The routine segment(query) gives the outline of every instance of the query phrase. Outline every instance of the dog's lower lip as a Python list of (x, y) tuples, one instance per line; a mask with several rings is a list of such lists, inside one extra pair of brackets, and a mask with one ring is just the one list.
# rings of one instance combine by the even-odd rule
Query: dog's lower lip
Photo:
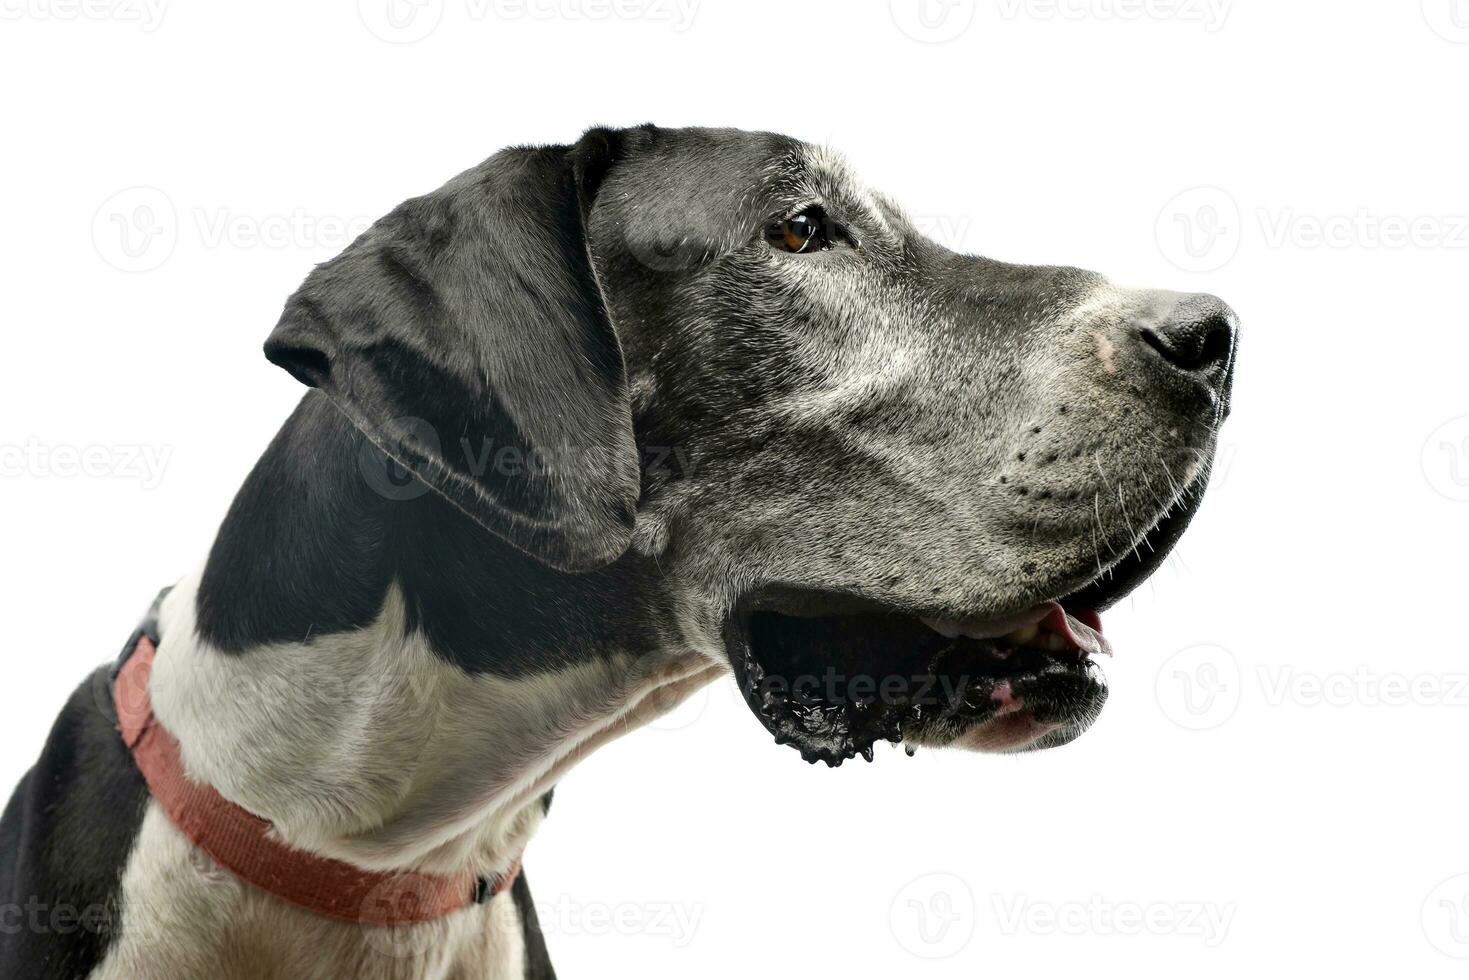
[(727, 645), (738, 683), (752, 710), (779, 743), (797, 747), (805, 759), (834, 765), (857, 754), (869, 756), (874, 741), (963, 745), (962, 732), (983, 727), (1002, 713), (993, 693), (1006, 688), (1024, 699), (1024, 715), (1045, 730), (1030, 740), (1000, 745), (990, 738), (974, 746), (992, 750), (1060, 744), (1085, 730), (1105, 699), (1105, 682), (1089, 654), (1107, 651), (1090, 611), (1064, 609), (1056, 599), (1035, 603), (999, 617), (959, 617), (953, 624), (991, 633), (1008, 626), (1008, 634), (977, 639), (962, 635), (947, 637), (922, 620), (938, 618), (845, 595), (833, 597), (807, 593), (766, 594), (739, 607), (728, 626)]

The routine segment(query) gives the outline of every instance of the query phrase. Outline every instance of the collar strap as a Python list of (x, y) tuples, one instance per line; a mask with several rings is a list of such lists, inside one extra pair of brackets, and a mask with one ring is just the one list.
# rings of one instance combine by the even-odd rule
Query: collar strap
[(519, 871), (519, 860), (505, 873), (491, 880), (467, 872), (451, 875), (433, 875), (408, 871), (381, 872), (366, 870), (335, 859), (292, 848), (275, 836), (270, 823), (222, 797), (213, 787), (190, 780), (185, 774), (178, 742), (153, 715), (148, 686), (156, 645), (146, 631), (142, 631), (118, 672), (112, 689), (119, 730), (152, 794), (176, 827), (217, 863), (247, 883), (302, 908), (335, 919), (370, 925), (399, 925), (429, 921), (500, 893), (512, 885)]

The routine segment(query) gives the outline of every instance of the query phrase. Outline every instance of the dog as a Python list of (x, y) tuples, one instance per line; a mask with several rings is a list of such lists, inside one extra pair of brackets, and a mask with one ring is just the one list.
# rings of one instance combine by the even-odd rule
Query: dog
[(574, 145), (510, 148), (390, 213), (304, 280), (264, 345), (267, 358), (310, 387), (239, 491), (201, 570), (167, 590), (113, 667), (99, 669), (72, 697), (0, 821), (0, 975), (25, 978), (552, 977), (519, 855), (547, 812), (555, 782), (584, 755), (723, 675), (732, 675), (762, 727), (810, 761), (835, 765), (884, 743), (1013, 752), (1063, 745), (1091, 725), (1106, 698), (1099, 613), (1155, 570), (1199, 507), (1228, 405), (1237, 344), (1235, 313), (1213, 296), (1122, 288), (1077, 268), (1017, 266), (951, 252), (921, 235), (893, 202), (864, 187), (836, 153), (779, 134), (649, 127), (588, 130)]

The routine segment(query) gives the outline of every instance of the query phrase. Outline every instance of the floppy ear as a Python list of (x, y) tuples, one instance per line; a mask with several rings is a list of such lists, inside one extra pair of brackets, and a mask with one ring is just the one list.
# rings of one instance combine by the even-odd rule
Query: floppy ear
[(584, 232), (590, 201), (617, 151), (617, 133), (593, 129), (575, 146), (505, 150), (432, 193), (406, 202), (377, 222), (341, 254), (316, 268), (292, 297), (265, 346), (266, 357), (309, 386), (318, 387), (379, 448), (488, 530), (557, 569), (583, 572), (619, 557), (629, 543), (640, 486), (623, 355), (594, 274)]

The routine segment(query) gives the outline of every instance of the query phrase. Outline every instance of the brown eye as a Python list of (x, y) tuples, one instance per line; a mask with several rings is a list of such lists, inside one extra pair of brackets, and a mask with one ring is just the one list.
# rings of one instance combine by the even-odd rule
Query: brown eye
[(809, 215), (800, 214), (782, 223), (781, 232), (782, 243), (788, 251), (800, 253), (817, 239), (819, 228)]
[(817, 208), (810, 208), (793, 216), (774, 222), (767, 227), (766, 236), (768, 242), (778, 250), (793, 253), (810, 253), (832, 247), (832, 226), (824, 212)]

